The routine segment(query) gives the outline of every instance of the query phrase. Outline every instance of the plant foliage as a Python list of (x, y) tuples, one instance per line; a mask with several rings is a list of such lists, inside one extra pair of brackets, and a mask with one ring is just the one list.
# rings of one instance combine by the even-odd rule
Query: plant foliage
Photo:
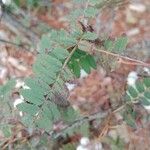
[[(20, 91), (21, 95), (25, 98), (25, 102), (18, 105), (18, 109), (30, 115), (34, 118), (32, 124), (35, 123), (38, 127), (42, 128), (51, 129), (52, 127), (52, 120), (56, 121), (62, 117), (60, 111), (58, 107), (66, 108), (65, 111), (68, 111), (69, 107), (69, 102), (67, 101), (68, 91), (64, 91), (65, 85), (64, 85), (66, 77), (69, 81), (71, 72), (67, 69), (69, 68), (64, 68), (62, 63), (60, 60), (64, 61), (64, 59), (69, 55), (65, 49), (56, 49), (57, 52), (59, 50), (59, 54), (52, 51), (50, 54), (39, 54), (35, 63), (33, 66), (33, 70), (36, 76), (32, 78), (28, 78), (25, 82), (29, 89), (24, 89)], [(73, 111), (72, 114), (73, 116)], [(46, 124), (44, 123), (47, 122)]]
[(123, 36), (116, 38), (114, 41), (110, 39), (106, 39), (104, 43), (104, 45), (105, 49), (106, 49), (113, 52), (117, 53), (121, 53), (125, 50), (128, 43), (128, 41), (127, 37)]
[(129, 86), (126, 93), (127, 93), (127, 100), (130, 101), (134, 102), (138, 102), (145, 106), (149, 106), (150, 104), (150, 78), (146, 77), (148, 78), (144, 78), (143, 80), (137, 81), (135, 85), (133, 86)]
[[(92, 121), (88, 117), (82, 118), (73, 108), (68, 101), (69, 93), (65, 83), (71, 81), (76, 77), (80, 77), (81, 70), (83, 70), (87, 73), (91, 73), (91, 69), (96, 69), (96, 60), (86, 49), (90, 49), (89, 45), (83, 44), (85, 42), (93, 43), (100, 39), (93, 31), (85, 30), (85, 31), (79, 26), (78, 22), (78, 18), (87, 19), (87, 20), (97, 15), (98, 11), (98, 6), (100, 3), (100, 1), (94, 0), (89, 0), (88, 5), (83, 9), (82, 7), (74, 10), (73, 11), (70, 16), (70, 28), (69, 32), (65, 30), (56, 31), (54, 30), (42, 36), (38, 46), (37, 53), (37, 57), (35, 62), (33, 66), (33, 70), (34, 76), (25, 79), (25, 83), (28, 88), (19, 90), (21, 96), (22, 95), (25, 101), (17, 105), (18, 110), (23, 112), (22, 122), (27, 126), (32, 127), (42, 128), (49, 133), (54, 130), (54, 124), (56, 124), (61, 120), (65, 125), (68, 124), (67, 131), (65, 127), (62, 129), (64, 136), (68, 134), (72, 134), (79, 131), (83, 135), (88, 136), (89, 128), (89, 120)], [(144, 79), (137, 81), (135, 85), (127, 88), (126, 94), (126, 98), (127, 102), (133, 103), (138, 102), (145, 106), (150, 106), (150, 78), (144, 78)], [(122, 36), (113, 40), (109, 38), (103, 41), (103, 48), (107, 51), (114, 54), (122, 54), (126, 47), (128, 42), (127, 37)], [(124, 118), (130, 126), (135, 127), (136, 113), (129, 106), (125, 111)], [(0, 87), (0, 94), (2, 99), (6, 95), (12, 90), (15, 85), (15, 81), (10, 81), (5, 85)], [(10, 133), (10, 126), (8, 126), (8, 130), (6, 130), (6, 126), (2, 124), (1, 128), (3, 129), (6, 137), (9, 137)], [(112, 66), (115, 61), (113, 62), (106, 54), (105, 57), (101, 56), (101, 58), (105, 60), (108, 67), (108, 61)], [(27, 2), (32, 6), (37, 5), (39, 1), (29, 0)], [(83, 5), (88, 2), (85, 0), (74, 0), (75, 3), (82, 3)], [(117, 145), (117, 142), (120, 147), (123, 145), (121, 141), (116, 141), (110, 141)], [(18, 6), (20, 1), (16, 0)], [(79, 46), (82, 41), (83, 46)], [(58, 137), (59, 134), (56, 136), (53, 137)], [(103, 67), (105, 64), (103, 62)], [(78, 121), (80, 123), (75, 123)]]
[(77, 49), (74, 53), (69, 63), (69, 67), (77, 77), (80, 77), (80, 71), (81, 69), (85, 70), (86, 73), (90, 73), (91, 68), (97, 69), (96, 68), (96, 63), (94, 58), (89, 54), (79, 49)]
[[(74, 77), (74, 73), (78, 78), (80, 75), (80, 70), (83, 69), (88, 73), (90, 73), (91, 67), (96, 69), (96, 63), (94, 59), (91, 55), (86, 52), (79, 50), (77, 44), (80, 39), (77, 39), (76, 34), (72, 35), (63, 30), (59, 31), (52, 31), (50, 34), (42, 36), (39, 47), (39, 53), (36, 60), (35, 64), (33, 66), (34, 77), (26, 79), (25, 83), (30, 89), (21, 89), (20, 94), (24, 97), (25, 101), (17, 106), (19, 110), (26, 113), (28, 117), (23, 117), (23, 122), (26, 122), (32, 126), (36, 126), (40, 128), (46, 129), (48, 131), (52, 130), (53, 124), (55, 122), (62, 119), (66, 122), (70, 122), (76, 118), (77, 114), (71, 107), (68, 101), (68, 90), (66, 89), (65, 82), (72, 80)], [(81, 32), (80, 36), (84, 38), (89, 38), (89, 33), (85, 34)], [(94, 35), (91, 39), (95, 39)], [(69, 53), (68, 48), (71, 49)]]

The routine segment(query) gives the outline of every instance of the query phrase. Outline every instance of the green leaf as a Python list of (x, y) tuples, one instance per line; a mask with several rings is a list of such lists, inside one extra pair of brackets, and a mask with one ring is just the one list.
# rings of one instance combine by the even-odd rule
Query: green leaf
[(95, 69), (96, 67), (96, 63), (94, 57), (86, 52), (79, 49), (76, 49), (76, 50), (71, 58), (70, 62), (68, 64), (69, 68), (72, 69), (74, 74), (78, 77), (80, 77), (80, 71), (82, 68), (85, 72), (90, 73), (91, 67)]
[(48, 106), (51, 111), (54, 122), (55, 121), (59, 120), (61, 117), (60, 111), (58, 109), (57, 105), (55, 103), (51, 102), (50, 102)]
[(87, 55), (86, 58), (89, 63), (89, 64), (92, 68), (96, 69), (96, 65), (97, 67), (96, 62), (93, 56), (89, 55)]
[(76, 9), (72, 11), (69, 16), (69, 18), (73, 23), (77, 18), (78, 20), (78, 17), (82, 16), (84, 12), (84, 10), (82, 9)]
[(80, 131), (79, 132), (83, 135), (81, 136), (88, 137), (89, 137), (89, 123), (87, 122), (83, 124), (80, 126)]
[(36, 91), (36, 87), (35, 89), (30, 90), (32, 89), (21, 90), (20, 94), (21, 92), (21, 94), (26, 100), (27, 101), (36, 105), (41, 105), (42, 104), (44, 100), (43, 93), (39, 92)]
[(30, 115), (32, 114), (25, 114), (27, 115), (23, 115), (21, 118), (22, 123), (26, 126), (31, 128), (35, 128), (33, 121), (34, 123), (34, 117)]
[(86, 9), (84, 13), (85, 17), (96, 17), (94, 16), (98, 13), (98, 9), (92, 7), (88, 7), (88, 9)]
[(143, 83), (144, 81), (144, 85), (147, 87), (150, 87), (150, 78), (144, 78)]
[(117, 39), (114, 44), (114, 51), (119, 52), (123, 52), (125, 50), (128, 43), (128, 38), (123, 36), (118, 38)]
[(58, 72), (60, 69), (62, 65), (61, 61), (60, 61), (56, 58), (55, 58), (52, 56), (45, 54), (39, 54), (37, 57), (36, 63), (40, 63), (41, 64), (47, 68), (48, 68), (54, 71), (54, 72)]
[(32, 115), (36, 115), (37, 114), (39, 109), (38, 106), (37, 106), (30, 104), (23, 102), (25, 103), (21, 103), (17, 105), (17, 108), (21, 111), (26, 112), (28, 114)]
[(73, 73), (77, 76), (75, 77), (80, 77), (80, 69), (79, 62), (75, 60), (71, 62), (70, 67), (73, 71)]
[(85, 33), (84, 32), (83, 39), (90, 40), (94, 40), (98, 38), (97, 34), (93, 33), (95, 32), (89, 32), (89, 31)]
[(136, 113), (129, 104), (128, 106), (127, 104), (126, 108), (125, 113), (124, 111), (123, 117), (127, 124), (132, 127), (135, 128), (136, 128)]
[(63, 48), (54, 48), (56, 49), (52, 50), (51, 54), (55, 56), (57, 58), (61, 60), (63, 60), (69, 56), (69, 52), (67, 50)]
[(132, 101), (132, 97), (129, 95), (128, 94), (128, 93), (124, 96), (124, 100), (127, 101)]
[(67, 66), (62, 72), (62, 74), (63, 78), (62, 76), (63, 80), (68, 81), (75, 79), (74, 78), (74, 76), (71, 71)]
[(27, 0), (27, 5), (32, 6), (32, 7), (38, 5), (38, 0)]
[(117, 53), (121, 53), (125, 50), (128, 43), (128, 38), (123, 36), (118, 38), (114, 41), (110, 39), (106, 39), (104, 43), (105, 50), (106, 49), (110, 51), (116, 52)]
[[(40, 83), (39, 85), (40, 81), (39, 83), (38, 80), (33, 78), (28, 78), (25, 80), (25, 84), (29, 87), (31, 88), (29, 89), (33, 89), (32, 90), (37, 92), (38, 93), (45, 95), (45, 90), (48, 90), (49, 88), (48, 86), (46, 89), (46, 85), (43, 85), (43, 87)], [(45, 87), (45, 88), (44, 89), (44, 87)]]
[(70, 47), (76, 45), (77, 41), (75, 38), (71, 37), (63, 37), (60, 41), (62, 45), (63, 43), (64, 47)]
[(75, 24), (71, 25), (74, 27), (72, 27), (74, 31), (71, 33), (71, 36), (77, 39), (79, 39), (82, 35), (83, 33), (84, 32), (75, 25), (77, 24), (73, 25)]
[(80, 56), (78, 58), (83, 56), (87, 54), (86, 52), (79, 49), (78, 48), (75, 52), (76, 55), (76, 53)]
[(59, 32), (55, 31), (54, 30), (51, 34), (51, 39), (53, 42), (57, 47), (58, 49), (58, 47), (62, 47), (66, 48), (76, 45), (77, 41), (76, 38), (75, 38), (70, 34), (68, 33), (64, 30), (60, 30)]
[(106, 41), (105, 39), (104, 45), (105, 49), (111, 51), (112, 51), (113, 47), (113, 42), (111, 40), (107, 39)]
[(53, 115), (51, 110), (49, 106), (48, 108), (48, 104), (45, 103), (42, 107), (43, 112), (43, 116), (44, 116), (50, 119), (51, 121), (53, 119)]
[(14, 80), (10, 80), (4, 85), (0, 86), (0, 97), (1, 95), (4, 96), (11, 92), (11, 90), (15, 87), (16, 81)]
[(146, 91), (144, 94), (144, 98), (145, 96), (148, 100), (149, 99), (150, 102), (150, 91)]
[(63, 117), (66, 122), (72, 122), (77, 119), (78, 115), (76, 111), (75, 113), (75, 111), (72, 107), (68, 107), (66, 111), (65, 112), (61, 112), (63, 113)]
[(149, 106), (150, 104), (150, 99), (146, 97), (143, 97), (139, 98), (139, 100), (141, 103), (142, 104), (145, 106)]
[(46, 130), (46, 131), (50, 131), (52, 128), (53, 123), (52, 122), (50, 118), (49, 118), (45, 115), (43, 115), (43, 111), (39, 116), (37, 120), (36, 119), (35, 123), (38, 127)]
[(138, 94), (134, 87), (130, 86), (128, 87), (128, 91), (131, 97), (132, 96), (134, 98), (135, 98), (139, 95)]
[(4, 136), (8, 138), (9, 137), (12, 135), (12, 131), (11, 130), (12, 126), (7, 124), (2, 124), (4, 125), (0, 125), (0, 129), (1, 129), (4, 135)]
[(132, 127), (135, 128), (136, 128), (135, 120), (130, 116), (125, 115), (124, 118), (127, 124)]
[(86, 0), (72, 0), (76, 3), (86, 3), (88, 1)]
[(90, 72), (90, 67), (89, 63), (86, 58), (87, 57), (84, 57), (80, 59), (80, 63), (81, 67), (85, 70), (85, 72), (89, 74)]
[(145, 79), (136, 82), (134, 86), (132, 86), (128, 87), (127, 92), (126, 99), (132, 101), (137, 100), (135, 101), (139, 101), (142, 105), (146, 105), (146, 106), (150, 105), (150, 82), (149, 78), (143, 78)]
[(100, 3), (102, 1), (100, 0), (89, 0), (89, 2), (91, 5), (95, 5)]
[(53, 73), (55, 72), (51, 72), (53, 75), (50, 74), (50, 71), (52, 70), (49, 70), (41, 65), (41, 64), (36, 63), (35, 65), (34, 63), (33, 70), (36, 75), (37, 73), (37, 77), (38, 77), (42, 80), (49, 84), (50, 84), (54, 83), (56, 78), (56, 74)]
[(141, 82), (137, 81), (136, 84), (136, 89), (141, 93), (145, 91), (143, 84)]
[(75, 150), (76, 148), (76, 146), (71, 143), (67, 144), (63, 145), (63, 146), (62, 150)]
[(40, 41), (38, 52), (43, 53), (47, 50), (50, 49), (51, 46), (51, 42), (49, 41), (51, 41), (49, 36), (45, 35), (42, 35), (42, 37)]
[(20, 0), (14, 0), (15, 3), (18, 7), (20, 4)]

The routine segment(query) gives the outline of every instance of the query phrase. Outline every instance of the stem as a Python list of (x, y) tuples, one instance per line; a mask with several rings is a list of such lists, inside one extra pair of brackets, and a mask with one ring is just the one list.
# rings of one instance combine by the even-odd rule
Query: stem
[(62, 134), (67, 132), (67, 130), (68, 130), (79, 127), (80, 126), (86, 122), (88, 122), (92, 120), (98, 119), (102, 119), (106, 117), (107, 116), (112, 117), (110, 116), (114, 113), (118, 113), (117, 112), (122, 110), (123, 109), (124, 109), (127, 104), (133, 104), (130, 102), (128, 102), (124, 104), (119, 107), (111, 112), (110, 111), (110, 115), (108, 110), (108, 112), (100, 112), (102, 111), (86, 116), (81, 118), (77, 120), (76, 120), (69, 125), (68, 125), (59, 132), (57, 133), (54, 132), (56, 131), (51, 131), (51, 133), (46, 132), (46, 134), (49, 136), (53, 136), (51, 137), (56, 138), (62, 135), (64, 135)]
[[(60, 77), (62, 72), (71, 58), (78, 46), (78, 45), (82, 39), (82, 38), (83, 34), (77, 43), (74, 47), (65, 61), (61, 69), (61, 70), (56, 79), (55, 82), (57, 82), (57, 81)], [(53, 84), (52, 89), (54, 85), (55, 84)]]
[[(120, 62), (128, 65), (137, 65), (146, 67), (150, 67), (150, 64), (148, 63), (146, 63), (142, 61), (135, 59), (125, 56), (120, 55), (115, 53), (113, 53), (109, 51), (99, 49), (95, 48), (91, 48), (94, 50), (101, 53), (106, 54), (111, 56), (116, 57), (118, 58)], [(125, 62), (127, 61), (131, 61), (132, 62)], [(124, 61), (125, 59), (126, 61)]]
[(29, 50), (25, 48), (22, 44), (18, 44), (13, 42), (2, 39), (0, 39), (0, 43), (1, 42), (8, 44), (14, 45), (14, 46), (23, 48), (28, 51), (29, 51)]
[(79, 119), (74, 121), (74, 122), (69, 125), (68, 125), (64, 128), (58, 133), (56, 133), (53, 131), (48, 135), (53, 136), (51, 137), (56, 138), (62, 135), (64, 134), (62, 133), (68, 132), (66, 131), (74, 128), (77, 128), (83, 124), (92, 120), (97, 119), (101, 119), (105, 118), (108, 114), (107, 112), (99, 112), (97, 113), (83, 117)]

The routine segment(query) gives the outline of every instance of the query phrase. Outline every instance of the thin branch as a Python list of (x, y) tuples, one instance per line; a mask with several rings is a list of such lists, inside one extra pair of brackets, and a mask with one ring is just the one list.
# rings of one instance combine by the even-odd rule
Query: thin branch
[(109, 112), (110, 111), (104, 112), (99, 112), (83, 117), (77, 120), (76, 120), (69, 125), (68, 125), (59, 132), (57, 133), (54, 132), (56, 131), (51, 131), (51, 133), (45, 132), (48, 136), (50, 136), (54, 138), (56, 138), (63, 135), (68, 131), (71, 129), (76, 128), (87, 122), (97, 119), (103, 119), (107, 117), (107, 116), (110, 117), (111, 117), (111, 115), (121, 111), (123, 109), (129, 104), (132, 104), (132, 102), (127, 102), (125, 103), (114, 110)]
[(128, 4), (129, 0), (105, 0), (103, 1), (95, 7), (97, 7), (97, 8), (101, 9), (101, 11), (106, 8), (114, 6), (117, 7), (115, 6), (119, 6), (123, 5)]
[[(59, 132), (57, 133), (54, 132), (56, 131), (51, 131), (51, 133), (46, 132), (47, 135), (52, 137), (55, 138), (59, 137), (60, 136), (65, 134), (63, 133), (65, 133), (71, 129), (76, 128), (87, 122), (97, 119), (103, 119), (107, 116), (109, 115), (109, 111), (105, 112), (99, 112), (83, 117), (77, 120), (76, 120), (70, 124), (68, 125)], [(125, 108), (125, 107), (127, 103), (123, 104), (125, 105), (122, 105), (113, 111), (111, 112), (110, 113), (111, 116), (113, 112), (114, 113), (115, 113)]]
[[(92, 50), (102, 53), (108, 55), (118, 58), (118, 61), (125, 64), (131, 65), (135, 65), (147, 67), (150, 67), (150, 64), (148, 63), (146, 63), (142, 61), (135, 59), (125, 56), (120, 55), (109, 51), (103, 50), (97, 48), (93, 48), (92, 46)], [(129, 61), (131, 62), (128, 62)]]
[(9, 44), (20, 47), (21, 46), (23, 45), (19, 44), (9, 41), (2, 39), (0, 39), (0, 43), (1, 42), (8, 44)]
[(112, 113), (116, 113), (120, 111), (125, 108), (125, 106), (128, 104), (126, 103), (122, 105), (113, 111)]
[(7, 43), (5, 44), (15, 45), (13, 46), (24, 48), (25, 50), (29, 50), (22, 45), (24, 44), (18, 44), (14, 42), (9, 41), (2, 39), (0, 39), (0, 42)]
[(74, 122), (69, 125), (68, 125), (58, 133), (55, 133), (53, 130), (49, 135), (55, 138), (60, 137), (58, 136), (65, 135), (63, 134), (71, 129), (76, 128), (77, 128), (83, 124), (92, 120), (97, 119), (101, 119), (105, 118), (108, 114), (108, 112), (99, 112), (97, 113), (83, 117), (79, 119), (74, 121)]

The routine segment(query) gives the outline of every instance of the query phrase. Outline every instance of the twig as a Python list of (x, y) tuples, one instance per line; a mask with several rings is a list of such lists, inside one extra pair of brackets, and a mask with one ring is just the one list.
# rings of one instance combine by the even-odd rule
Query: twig
[(21, 46), (23, 45), (19, 44), (9, 41), (2, 39), (0, 39), (0, 42), (8, 43), (9, 44), (20, 47)]
[(55, 138), (60, 137), (58, 136), (64, 135), (64, 133), (71, 129), (76, 128), (80, 126), (85, 123), (95, 119), (101, 119), (105, 118), (108, 114), (108, 112), (99, 112), (88, 116), (86, 116), (74, 121), (74, 122), (67, 126), (58, 133), (55, 133), (53, 130), (49, 135)]
[[(45, 132), (48, 136), (50, 136), (54, 138), (56, 138), (60, 136), (65, 134), (65, 133), (71, 129), (76, 128), (87, 122), (97, 119), (103, 119), (110, 114), (109, 113), (109, 111), (105, 112), (98, 112), (94, 114), (89, 115), (81, 118), (77, 120), (76, 120), (69, 125), (68, 125), (64, 128), (58, 133), (55, 133), (55, 131), (51, 131), (51, 133)], [(113, 111), (111, 112), (110, 113), (111, 116), (112, 114), (117, 112), (123, 109), (124, 109), (127, 104), (126, 102), (124, 105), (122, 105)]]
[(128, 4), (129, 0), (106, 0), (102, 1), (99, 5), (98, 3), (97, 8), (100, 8), (102, 12), (105, 8), (106, 8), (114, 6), (116, 7), (117, 6)]
[(122, 105), (116, 109), (111, 113), (114, 113), (118, 112), (123, 109), (124, 109), (127, 104), (128, 103), (126, 103)]
[(24, 44), (18, 44), (14, 42), (9, 41), (2, 39), (0, 39), (0, 43), (1, 42), (8, 44), (15, 45), (13, 46), (24, 48), (25, 50), (29, 50), (22, 45)]
[(8, 140), (4, 141), (2, 145), (0, 145), (0, 147), (3, 149), (1, 150), (6, 150), (6, 149), (9, 145), (14, 143), (18, 141), (28, 140), (28, 138), (32, 137), (29, 135), (25, 137), (19, 137), (11, 138), (13, 137), (6, 139)]
[[(92, 49), (98, 52), (108, 55), (118, 58), (118, 62), (119, 61), (122, 63), (130, 65), (137, 65), (146, 67), (150, 67), (150, 64), (148, 63), (146, 63), (142, 61), (135, 59), (125, 56), (120, 55), (109, 51), (99, 49), (95, 48), (92, 47)], [(130, 61), (132, 62), (126, 62), (123, 60)]]

